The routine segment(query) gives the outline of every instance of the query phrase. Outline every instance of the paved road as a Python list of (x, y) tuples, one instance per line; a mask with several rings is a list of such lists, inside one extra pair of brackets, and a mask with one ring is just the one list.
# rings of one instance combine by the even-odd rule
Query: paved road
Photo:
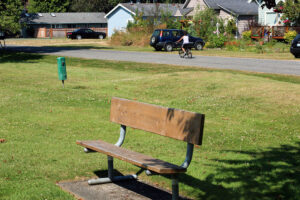
[(300, 76), (300, 60), (277, 60), (263, 59), (241, 58), (217, 57), (196, 55), (191, 59), (182, 59), (176, 54), (164, 53), (130, 52), (123, 51), (103, 50), (80, 48), (49, 47), (44, 47), (12, 46), (8, 46), (7, 49), (10, 50), (45, 54), (65, 56), (96, 59), (107, 60), (129, 61), (145, 63), (174, 64), (172, 65), (192, 66), (209, 68), (228, 69), (241, 70), (246, 71), (270, 73), (296, 75)]

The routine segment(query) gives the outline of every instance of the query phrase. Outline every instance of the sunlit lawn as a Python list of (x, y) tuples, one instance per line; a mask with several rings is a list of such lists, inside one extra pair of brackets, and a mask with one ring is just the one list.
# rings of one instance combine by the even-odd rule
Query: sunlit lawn
[[(106, 156), (101, 154), (85, 154), (80, 146), (76, 145), (76, 140), (99, 139), (113, 143), (117, 141), (119, 134), (119, 125), (109, 122), (110, 99), (114, 96), (206, 114), (203, 145), (195, 149), (193, 160), (186, 175), (180, 175), (180, 194), (196, 199), (297, 199), (300, 195), (300, 122), (300, 77), (262, 74), (171, 66), (163, 65), (66, 58), (68, 78), (63, 89), (57, 75), (56, 57), (30, 54), (2, 54), (0, 60), (0, 138), (5, 139), (5, 143), (0, 143), (0, 199), (74, 199), (70, 195), (60, 189), (55, 183), (62, 180), (73, 180), (95, 177), (94, 171), (107, 169)], [(185, 157), (186, 143), (129, 128), (124, 147), (180, 165)], [(148, 177), (143, 174), (139, 178), (153, 183), (170, 190), (171, 180), (160, 176)], [(115, 159), (115, 169), (124, 174), (137, 172), (139, 168)]]

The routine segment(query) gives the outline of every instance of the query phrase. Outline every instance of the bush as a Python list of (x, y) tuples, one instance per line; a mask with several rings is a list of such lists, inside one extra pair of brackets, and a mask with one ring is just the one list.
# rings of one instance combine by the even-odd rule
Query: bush
[(259, 44), (256, 44), (255, 49), (256, 47), (256, 52), (262, 54), (264, 53), (264, 49), (263, 45)]
[(226, 37), (222, 34), (218, 35), (220, 36), (215, 35), (211, 35), (209, 39), (210, 45), (213, 48), (221, 48), (223, 47), (226, 40)]
[(194, 16), (193, 20), (196, 22), (196, 23), (192, 25), (194, 29), (197, 34), (194, 36), (196, 36), (200, 37), (206, 41), (208, 40), (215, 35), (214, 32), (216, 32), (217, 27), (216, 26), (217, 23), (219, 23), (219, 33), (223, 34), (225, 31), (224, 25), (224, 21), (218, 18), (216, 12), (212, 9), (208, 8), (204, 10), (198, 10)]
[(296, 37), (297, 33), (296, 31), (289, 31), (285, 33), (284, 36), (284, 40), (288, 43), (290, 44), (295, 37)]
[(226, 48), (226, 50), (233, 51), (238, 51), (242, 49), (245, 49), (245, 44), (240, 42), (241, 41), (233, 40), (232, 41), (228, 41), (224, 43), (224, 44)]
[(229, 19), (225, 28), (225, 31), (230, 35), (235, 35), (237, 30), (237, 29), (236, 25), (235, 20), (231, 19), (230, 20)]
[(127, 30), (129, 31), (118, 31), (113, 34), (111, 38), (110, 42), (112, 45), (123, 46), (147, 46), (149, 43), (149, 41), (151, 34), (147, 33), (144, 32), (142, 28), (134, 27), (131, 28)]
[(242, 38), (245, 40), (251, 40), (251, 30), (247, 31), (244, 31), (242, 34)]
[(143, 19), (143, 12), (136, 12), (136, 15), (133, 16), (134, 20), (128, 22), (126, 31), (118, 31), (113, 34), (111, 38), (110, 42), (112, 45), (131, 46), (148, 46), (151, 35), (155, 29), (167, 29), (165, 28), (171, 29), (171, 28), (175, 29), (179, 29), (181, 26), (181, 22), (171, 16), (171, 13), (167, 12), (161, 12), (161, 14), (160, 21), (157, 16), (148, 17), (147, 19)]

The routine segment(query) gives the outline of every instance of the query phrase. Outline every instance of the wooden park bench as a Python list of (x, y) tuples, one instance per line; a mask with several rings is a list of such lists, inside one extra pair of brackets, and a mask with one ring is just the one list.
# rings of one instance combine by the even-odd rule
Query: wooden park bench
[[(154, 175), (158, 174), (167, 175), (171, 175), (172, 179), (172, 199), (179, 199), (178, 174), (186, 172), (189, 165), (192, 159), (194, 145), (202, 145), (202, 140), (205, 115), (187, 111), (153, 105), (119, 98), (112, 98), (111, 102), (110, 121), (120, 124), (121, 126), (119, 139), (116, 144), (111, 144), (100, 140), (88, 141), (78, 141), (76, 143), (85, 147), (85, 152), (99, 152), (108, 155), (108, 177), (104, 178), (92, 179), (87, 182), (90, 184), (96, 184), (112, 182), (131, 179), (136, 179), (138, 174), (123, 176), (113, 176), (113, 157), (128, 162), (141, 168), (141, 170), (146, 170), (146, 175)], [(186, 157), (184, 161), (181, 165), (177, 165), (129, 150), (121, 147), (125, 139), (126, 129), (127, 126), (179, 140), (187, 142), (187, 146)], [(147, 141), (149, 138), (145, 138)]]

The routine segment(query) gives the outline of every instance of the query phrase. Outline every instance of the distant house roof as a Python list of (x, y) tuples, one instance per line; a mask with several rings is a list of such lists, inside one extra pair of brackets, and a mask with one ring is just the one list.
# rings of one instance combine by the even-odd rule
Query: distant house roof
[(136, 12), (143, 13), (143, 16), (147, 16), (145, 17), (159, 15), (163, 12), (168, 12), (173, 16), (184, 16), (192, 10), (194, 9), (192, 8), (183, 8), (183, 4), (170, 4), (152, 3), (120, 3), (105, 16), (106, 18), (114, 12), (117, 8), (121, 7), (123, 8), (134, 15), (135, 15)]
[(248, 0), (204, 0), (204, 1), (210, 8), (217, 9), (223, 9), (233, 14), (242, 15), (257, 15), (258, 13), (258, 4), (255, 2), (250, 2), (250, 4)]
[(105, 13), (100, 12), (90, 13), (78, 13), (72, 12), (74, 13), (27, 13), (22, 16), (22, 22), (24, 22), (28, 24), (86, 24), (103, 23), (107, 23), (107, 21), (104, 17)]
[[(210, 8), (214, 9), (215, 10), (219, 10), (221, 9), (231, 13), (231, 14), (238, 15), (258, 15), (258, 3), (257, 5), (256, 1), (251, 1), (249, 4), (249, 0), (203, 0), (206, 5)], [(187, 7), (190, 1), (194, 1), (192, 0), (186, 0), (183, 7)]]

